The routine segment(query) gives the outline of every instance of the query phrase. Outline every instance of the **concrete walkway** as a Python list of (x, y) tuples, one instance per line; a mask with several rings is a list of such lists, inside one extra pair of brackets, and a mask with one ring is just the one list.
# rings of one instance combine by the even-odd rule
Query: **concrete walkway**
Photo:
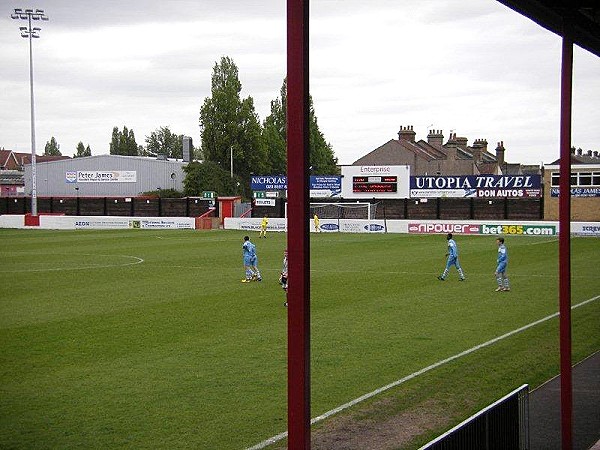
[[(600, 450), (600, 352), (597, 352), (573, 367), (572, 377), (573, 381), (573, 450), (587, 450), (591, 448), (595, 450)], [(560, 384), (560, 377), (559, 375), (530, 393), (529, 401), (530, 417), (530, 450), (561, 450)]]

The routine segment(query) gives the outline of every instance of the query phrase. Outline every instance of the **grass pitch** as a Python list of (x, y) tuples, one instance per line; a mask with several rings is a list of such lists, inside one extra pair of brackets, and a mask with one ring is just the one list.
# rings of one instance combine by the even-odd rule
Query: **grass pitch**
[[(263, 281), (245, 285), (241, 254), (243, 231), (76, 231), (0, 230), (0, 347), (0, 448), (162, 448), (243, 449), (286, 430), (286, 313), (283, 291), (277, 283), (286, 236), (272, 233), (264, 240), (255, 235)], [(558, 243), (556, 238), (507, 237), (512, 292), (494, 292), (495, 237), (456, 236), (467, 281), (460, 283), (455, 270), (444, 283), (436, 279), (445, 264), (446, 241), (444, 236), (322, 234), (311, 236), (311, 355), (312, 413), (314, 417), (430, 365), (558, 311)], [(534, 387), (559, 372), (557, 317), (431, 371), (383, 394), (389, 407), (365, 413), (370, 420), (379, 420), (425, 402), (444, 420), (414, 439), (406, 448), (413, 448), (525, 382)], [(600, 295), (596, 263), (600, 250), (600, 239), (572, 239), (572, 305)], [(573, 356), (577, 361), (600, 349), (600, 299), (573, 310)]]

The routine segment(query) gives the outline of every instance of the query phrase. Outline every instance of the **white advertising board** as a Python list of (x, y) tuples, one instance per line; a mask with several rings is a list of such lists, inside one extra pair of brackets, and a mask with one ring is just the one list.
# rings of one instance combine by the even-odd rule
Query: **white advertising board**
[(255, 206), (260, 206), (275, 207), (276, 205), (276, 201), (275, 199), (267, 198), (257, 198), (253, 201), (255, 202)]
[(195, 229), (195, 219), (184, 217), (142, 217), (106, 216), (72, 216), (40, 215), (40, 228), (49, 229)]
[(342, 180), (342, 189), (341, 196), (344, 198), (361, 199), (389, 199), (410, 198), (410, 166), (388, 165), (390, 166), (341, 166)]
[(65, 174), (65, 181), (68, 183), (111, 183), (118, 182), (135, 183), (137, 180), (137, 171), (67, 171)]

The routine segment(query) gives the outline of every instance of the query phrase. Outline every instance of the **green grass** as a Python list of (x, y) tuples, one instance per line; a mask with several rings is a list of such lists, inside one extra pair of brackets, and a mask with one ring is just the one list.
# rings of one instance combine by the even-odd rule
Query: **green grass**
[[(242, 231), (76, 231), (0, 230), (0, 348), (0, 448), (162, 448), (243, 449), (286, 430), (286, 310), (283, 306), (284, 294), (277, 282), (286, 235), (271, 233), (266, 241), (255, 238), (264, 282), (244, 285), (241, 255)], [(511, 293), (496, 293), (494, 276), (496, 249), (494, 237), (459, 236), (457, 240), (468, 281), (460, 284), (455, 271), (444, 283), (435, 279), (445, 264), (445, 237), (438, 236), (323, 234), (311, 236), (311, 376), (313, 417), (441, 360), (558, 311), (557, 240), (550, 238), (509, 238)], [(388, 399), (388, 408), (368, 413), (370, 418), (385, 417), (434, 399), (441, 413), (455, 423), (525, 382), (535, 387), (558, 372), (558, 322), (555, 318), (411, 380), (381, 396)], [(599, 239), (572, 239), (572, 304), (600, 295), (595, 263), (600, 250)], [(573, 311), (573, 356), (577, 361), (599, 349), (600, 301), (595, 301)], [(415, 446), (443, 430), (442, 426), (415, 438)]]

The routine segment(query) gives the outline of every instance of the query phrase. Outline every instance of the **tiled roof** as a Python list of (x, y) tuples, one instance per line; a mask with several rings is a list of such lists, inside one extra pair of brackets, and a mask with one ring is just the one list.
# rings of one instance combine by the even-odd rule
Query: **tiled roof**
[[(571, 154), (571, 164), (600, 164), (600, 157), (592, 155), (584, 154), (578, 155), (580, 154)], [(560, 158), (549, 164), (552, 165), (560, 165)]]

